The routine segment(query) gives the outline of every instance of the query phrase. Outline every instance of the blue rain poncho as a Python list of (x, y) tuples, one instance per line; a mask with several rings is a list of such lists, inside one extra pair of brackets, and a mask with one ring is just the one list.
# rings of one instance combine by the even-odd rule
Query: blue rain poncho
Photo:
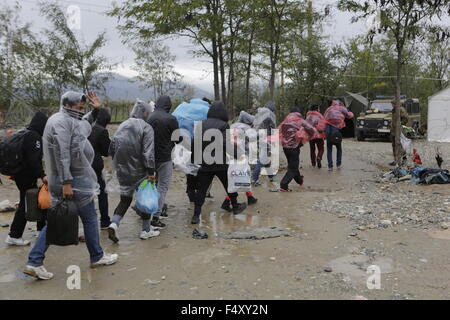
[(209, 109), (209, 103), (200, 99), (192, 99), (189, 103), (185, 102), (181, 103), (174, 111), (172, 115), (176, 117), (180, 128), (184, 129), (188, 131), (192, 138), (194, 135), (194, 126), (195, 122), (200, 121), (206, 120)]

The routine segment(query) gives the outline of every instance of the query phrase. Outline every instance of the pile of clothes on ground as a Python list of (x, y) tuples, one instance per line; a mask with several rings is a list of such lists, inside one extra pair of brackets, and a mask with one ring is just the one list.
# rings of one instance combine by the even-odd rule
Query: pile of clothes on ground
[(384, 182), (391, 181), (395, 179), (398, 181), (405, 181), (409, 180), (421, 184), (428, 184), (426, 185), (435, 184), (450, 184), (450, 172), (445, 169), (436, 169), (430, 168), (416, 167), (412, 169), (405, 169), (399, 167), (383, 175), (382, 180)]

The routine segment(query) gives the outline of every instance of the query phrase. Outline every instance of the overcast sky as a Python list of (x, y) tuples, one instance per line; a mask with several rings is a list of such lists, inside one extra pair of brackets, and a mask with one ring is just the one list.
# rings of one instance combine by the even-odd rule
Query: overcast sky
[[(109, 8), (114, 1), (110, 0), (98, 0), (94, 1), (84, 0), (59, 0), (58, 2), (64, 7), (75, 5), (79, 6), (81, 10), (81, 25), (80, 36), (88, 42), (92, 41), (99, 32), (106, 31), (108, 42), (102, 53), (114, 62), (119, 63), (116, 72), (128, 76), (134, 76), (135, 72), (129, 68), (133, 62), (134, 56), (130, 49), (122, 44), (120, 35), (116, 28), (117, 20), (114, 18), (106, 16), (103, 12)], [(176, 55), (175, 69), (184, 76), (184, 81), (197, 86), (206, 91), (212, 92), (212, 67), (206, 58), (194, 58), (190, 53), (193, 47), (187, 39), (183, 38), (179, 38), (165, 42), (171, 48), (172, 54)], [(326, 5), (331, 5), (332, 11), (332, 18), (323, 26), (325, 34), (329, 37), (329, 41), (336, 43), (355, 36), (366, 31), (364, 23), (352, 24), (350, 22), (351, 14), (340, 12), (336, 7), (337, 1), (327, 0), (314, 0), (314, 4), (315, 8), (323, 11)], [(21, 17), (22, 21), (32, 23), (32, 28), (36, 33), (48, 25), (46, 21), (38, 15), (38, 0), (18, 0), (22, 8), (21, 13)], [(1, 0), (11, 5), (17, 1), (15, 0)], [(117, 4), (125, 0), (116, 0)]]

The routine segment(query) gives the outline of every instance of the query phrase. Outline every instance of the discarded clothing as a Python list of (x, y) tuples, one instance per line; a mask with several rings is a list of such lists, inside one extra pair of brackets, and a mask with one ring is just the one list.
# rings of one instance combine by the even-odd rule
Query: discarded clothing
[(194, 229), (192, 235), (194, 239), (206, 239), (208, 238), (208, 234), (206, 232), (197, 230), (198, 229)]

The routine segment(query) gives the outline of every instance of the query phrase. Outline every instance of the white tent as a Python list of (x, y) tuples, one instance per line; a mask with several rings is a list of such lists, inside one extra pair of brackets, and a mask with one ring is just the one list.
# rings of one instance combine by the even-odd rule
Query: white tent
[(450, 87), (447, 88), (439, 92), (432, 96), (428, 100), (428, 141), (443, 142), (450, 142)]

